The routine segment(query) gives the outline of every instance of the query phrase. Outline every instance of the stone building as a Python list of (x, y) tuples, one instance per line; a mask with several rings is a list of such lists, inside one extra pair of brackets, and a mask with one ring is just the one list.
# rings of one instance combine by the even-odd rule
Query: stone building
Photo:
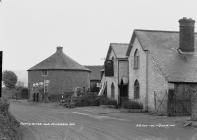
[[(110, 43), (105, 63), (104, 75), (102, 78), (102, 90), (107, 89), (107, 97), (117, 100), (119, 104), (126, 99), (133, 100), (142, 103), (144, 111), (155, 112), (170, 115), (187, 115), (191, 114), (191, 95), (194, 90), (197, 90), (197, 36), (194, 30), (194, 26), (195, 20), (184, 18), (179, 20), (180, 27), (179, 31), (142, 30), (138, 29), (134, 30), (129, 44)], [(104, 93), (103, 91), (98, 93)]]
[(103, 68), (103, 66), (97, 65), (93, 66), (84, 66), (91, 70), (90, 77), (90, 91), (93, 92), (98, 92), (100, 88), (101, 80), (101, 71)]
[(196, 51), (197, 43), (197, 36), (194, 32), (194, 25), (195, 21), (191, 19), (184, 18), (179, 20), (180, 28), (180, 32), (172, 31), (144, 30), (134, 30), (127, 52), (128, 59), (129, 63), (128, 67), (129, 69), (129, 99), (131, 99), (143, 103), (145, 111), (154, 111), (170, 115), (186, 115), (191, 113), (191, 100), (190, 102), (191, 90), (197, 87), (197, 55)]
[(91, 71), (87, 68), (81, 65), (65, 54), (63, 52), (63, 47), (57, 47), (57, 49), (55, 53), (46, 59), (34, 66), (28, 70), (28, 80), (29, 96), (30, 100), (36, 100), (41, 101), (43, 98), (41, 92), (37, 90), (39, 86), (49, 97), (52, 96), (59, 96), (64, 93), (64, 94), (68, 93), (73, 92), (73, 88), (78, 87), (80, 87), (86, 90), (90, 89), (90, 73)]
[(128, 48), (128, 44), (118, 43), (111, 43), (108, 50), (105, 62), (105, 75), (104, 79), (107, 91), (107, 95), (109, 98), (117, 100), (118, 104), (121, 104), (123, 98), (128, 98), (128, 60), (126, 54), (126, 52)]

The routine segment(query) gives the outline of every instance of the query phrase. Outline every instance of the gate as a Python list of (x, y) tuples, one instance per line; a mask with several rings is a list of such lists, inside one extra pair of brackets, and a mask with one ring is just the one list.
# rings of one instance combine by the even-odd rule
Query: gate
[(167, 106), (168, 92), (165, 90), (161, 91), (154, 91), (154, 107), (155, 113), (160, 114), (166, 114)]

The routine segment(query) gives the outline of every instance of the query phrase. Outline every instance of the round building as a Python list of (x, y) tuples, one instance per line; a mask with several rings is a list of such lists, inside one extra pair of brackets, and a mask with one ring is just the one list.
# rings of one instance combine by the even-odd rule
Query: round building
[(64, 94), (73, 92), (73, 89), (77, 87), (83, 88), (84, 90), (88, 90), (90, 87), (90, 73), (91, 71), (87, 68), (81, 65), (68, 56), (63, 52), (63, 47), (57, 47), (57, 49), (55, 53), (46, 59), (34, 66), (28, 70), (28, 78), (29, 98), (30, 100), (39, 101), (43, 101), (43, 97), (44, 98), (42, 94), (47, 94), (48, 97), (57, 99), (58, 96), (64, 93)]

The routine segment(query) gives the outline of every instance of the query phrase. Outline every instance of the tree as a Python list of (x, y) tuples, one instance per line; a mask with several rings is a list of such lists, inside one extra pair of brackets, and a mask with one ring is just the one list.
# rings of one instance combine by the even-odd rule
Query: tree
[(7, 87), (9, 89), (15, 88), (15, 86), (17, 82), (17, 77), (15, 73), (11, 71), (7, 71), (7, 70), (3, 72), (2, 80), (6, 88)]

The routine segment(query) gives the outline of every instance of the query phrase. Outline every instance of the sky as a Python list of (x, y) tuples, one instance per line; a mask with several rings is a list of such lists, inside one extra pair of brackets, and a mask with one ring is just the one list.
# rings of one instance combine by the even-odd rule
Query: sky
[(0, 4), (0, 50), (3, 51), (3, 70), (26, 70), (53, 54), (56, 50), (56, 46), (62, 46), (64, 53), (72, 58), (82, 65), (102, 65), (107, 54), (109, 43), (129, 43), (134, 29), (166, 30), (175, 31), (179, 30), (178, 20), (183, 17), (190, 17), (197, 21), (197, 9), (195, 0), (3, 0)]

